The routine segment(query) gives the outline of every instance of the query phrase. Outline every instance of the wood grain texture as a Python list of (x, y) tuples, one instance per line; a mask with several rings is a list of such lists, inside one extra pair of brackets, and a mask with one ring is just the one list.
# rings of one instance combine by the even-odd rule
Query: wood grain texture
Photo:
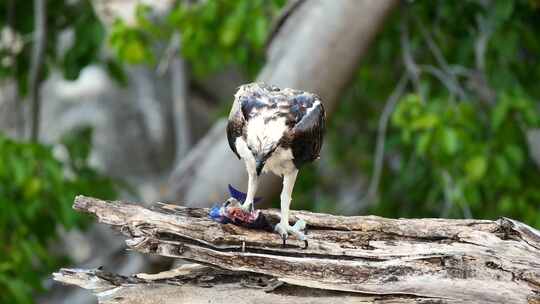
[(194, 264), (189, 264), (173, 270), (153, 275), (139, 274), (127, 277), (113, 274), (98, 270), (62, 269), (54, 275), (55, 280), (68, 284), (80, 286), (93, 292), (101, 304), (123, 304), (127, 303), (150, 304), (171, 304), (188, 303), (192, 304), (223, 303), (248, 304), (248, 303), (271, 304), (293, 303), (298, 304), (322, 304), (338, 302), (342, 304), (362, 303), (367, 304), (386, 304), (399, 303), (412, 304), (433, 303), (432, 299), (426, 298), (414, 298), (404, 295), (373, 296), (356, 293), (325, 290), (289, 285), (269, 276), (215, 269), (205, 266)]
[[(127, 246), (140, 252), (184, 259), (236, 272), (245, 272), (272, 277), (294, 286), (384, 296), (402, 295), (414, 299), (431, 299), (439, 301), (434, 303), (537, 303), (540, 299), (540, 232), (519, 222), (504, 218), (497, 220), (391, 219), (372, 216), (344, 217), (300, 211), (292, 212), (291, 221), (303, 219), (308, 223), (310, 243), (309, 249), (302, 250), (300, 241), (291, 239), (287, 247), (282, 248), (280, 239), (276, 234), (216, 223), (207, 218), (208, 209), (180, 207), (176, 205), (156, 204), (150, 209), (126, 202), (109, 202), (82, 196), (75, 199), (74, 209), (96, 215), (100, 222), (114, 226), (128, 237)], [(278, 210), (264, 210), (264, 214), (273, 222), (277, 222)]]

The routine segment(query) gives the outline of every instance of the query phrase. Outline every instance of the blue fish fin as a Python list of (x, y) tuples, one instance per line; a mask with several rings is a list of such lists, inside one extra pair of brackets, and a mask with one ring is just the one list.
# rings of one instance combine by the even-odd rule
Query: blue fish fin
[[(236, 189), (230, 184), (228, 185), (230, 196), (242, 203), (245, 202), (246, 198), (247, 198), (247, 194), (241, 191)], [(255, 204), (261, 201), (262, 199), (262, 197), (255, 197), (253, 203)]]
[(228, 185), (230, 196), (242, 203), (246, 200), (247, 194), (236, 189), (230, 184)]

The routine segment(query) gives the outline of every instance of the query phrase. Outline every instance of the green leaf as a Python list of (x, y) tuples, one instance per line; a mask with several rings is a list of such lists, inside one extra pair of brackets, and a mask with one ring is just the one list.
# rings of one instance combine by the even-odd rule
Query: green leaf
[(402, 140), (405, 144), (409, 144), (411, 142), (412, 138), (412, 133), (408, 130), (404, 130), (401, 132), (401, 136)]
[(222, 29), (222, 33), (220, 39), (221, 44), (224, 46), (228, 47), (232, 46), (235, 42), (239, 33), (237, 28), (234, 24), (234, 22), (230, 22), (229, 24), (225, 24), (225, 25)]
[[(92, 133), (87, 131), (71, 138), (71, 142), (76, 149), (69, 155), (76, 158), (77, 171), (73, 166), (73, 161), (62, 163), (54, 158), (50, 147), (35, 143), (17, 142), (0, 134), (0, 207), (0, 237), (3, 241), (3, 251), (0, 255), (0, 303), (33, 303), (32, 297), (42, 290), (43, 277), (60, 266), (61, 259), (56, 255), (49, 253), (47, 249), (53, 239), (57, 237), (58, 225), (66, 227), (81, 226), (82, 221), (70, 207), (75, 194), (84, 194), (102, 197), (114, 198), (116, 191), (113, 181), (101, 175), (88, 166), (89, 146)], [(1, 279), (9, 276), (9, 282)], [(70, 172), (69, 178), (65, 173)]]
[(459, 145), (458, 134), (456, 130), (452, 128), (443, 128), (441, 134), (444, 152), (449, 155), (454, 155), (457, 151), (459, 147)]
[(27, 182), (23, 191), (25, 199), (33, 199), (38, 193), (42, 187), (42, 182), (40, 179), (36, 177), (31, 177)]
[(437, 115), (430, 113), (423, 115), (416, 119), (412, 121), (411, 128), (414, 130), (420, 130), (431, 129), (435, 127), (439, 122), (439, 119)]
[(467, 175), (468, 178), (472, 181), (477, 181), (484, 177), (485, 174), (487, 169), (487, 161), (485, 157), (481, 155), (476, 155), (478, 156), (473, 157), (466, 162), (465, 167), (465, 171)]
[(128, 62), (133, 64), (136, 63), (141, 63), (145, 60), (145, 56), (146, 52), (144, 46), (140, 41), (132, 39), (128, 41), (127, 41), (121, 50), (121, 56)]
[(498, 174), (497, 178), (501, 179), (510, 174), (511, 170), (511, 168), (506, 158), (501, 155), (497, 155), (496, 157), (495, 155), (495, 167)]
[(117, 62), (113, 60), (107, 60), (106, 63), (106, 68), (108, 72), (120, 85), (125, 86), (127, 85), (127, 77), (125, 72), (122, 66)]
[(263, 18), (259, 18), (255, 20), (255, 22), (253, 32), (253, 38), (255, 43), (257, 47), (263, 47), (265, 42), (268, 30), (267, 20)]
[(432, 137), (431, 132), (427, 132), (421, 134), (416, 142), (416, 151), (419, 156), (425, 156), (427, 152), (430, 145), (431, 139)]
[(513, 209), (512, 198), (508, 195), (503, 195), (499, 202), (499, 207), (501, 210), (501, 211), (506, 213), (511, 211)]
[(510, 1), (497, 1), (493, 2), (493, 17), (494, 21), (496, 24), (500, 24), (504, 22), (510, 18), (513, 12), (514, 8), (514, 1), (508, 0)]
[(500, 128), (506, 118), (506, 116), (509, 110), (509, 105), (507, 101), (506, 100), (502, 100), (497, 103), (491, 114), (491, 124), (493, 129), (496, 130)]
[(520, 167), (523, 165), (524, 161), (524, 154), (522, 150), (519, 146), (515, 145), (507, 145), (504, 149), (504, 153), (510, 161), (514, 167)]
[(482, 188), (478, 187), (475, 187), (468, 184), (465, 189), (464, 192), (464, 196), (467, 202), (471, 205), (477, 205), (477, 204), (482, 202), (482, 197), (480, 189)]
[(26, 304), (33, 303), (32, 298), (30, 294), (29, 286), (22, 281), (18, 280), (13, 280), (12, 278), (8, 279), (2, 279), (0, 282), (6, 285), (14, 300), (16, 300), (16, 303)]

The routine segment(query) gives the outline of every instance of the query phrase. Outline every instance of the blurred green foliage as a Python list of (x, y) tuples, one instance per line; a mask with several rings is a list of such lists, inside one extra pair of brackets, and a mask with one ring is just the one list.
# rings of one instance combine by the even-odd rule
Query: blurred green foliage
[(151, 10), (143, 4), (137, 7), (135, 15), (136, 26), (130, 26), (120, 19), (115, 20), (114, 24), (109, 37), (109, 41), (110, 45), (116, 53), (117, 58), (129, 64), (151, 63), (155, 63), (155, 57), (153, 51), (153, 45), (157, 41), (166, 38), (166, 30), (155, 24), (149, 21)]
[[(378, 123), (386, 100), (407, 68), (404, 61), (404, 47), (410, 48), (409, 53), (419, 74), (417, 79), (410, 81), (405, 95), (401, 97), (392, 114), (385, 146), (385, 160), (377, 198), (369, 202), (370, 212), (386, 216), (431, 217), (463, 217), (492, 218), (508, 215), (539, 227), (540, 172), (529, 155), (526, 130), (538, 127), (540, 116), (537, 101), (540, 96), (540, 88), (536, 83), (540, 76), (540, 39), (535, 29), (540, 28), (538, 0), (492, 1), (469, 0), (460, 2), (440, 1), (409, 1), (393, 14), (359, 69), (357, 77), (330, 122), (327, 139), (329, 157), (326, 161), (334, 173), (339, 171), (340, 179), (328, 172), (321, 175), (314, 166), (304, 168), (295, 189), (295, 207), (331, 212), (339, 199), (337, 183), (356, 178), (372, 171)], [(156, 54), (152, 51), (153, 37), (168, 40), (176, 30), (182, 34), (182, 54), (190, 63), (198, 79), (232, 64), (242, 67), (253, 78), (263, 62), (263, 48), (270, 24), (285, 1), (205, 1), (193, 3), (181, 2), (160, 24), (153, 20), (150, 10), (140, 8), (137, 26), (130, 27), (118, 22), (110, 41), (120, 57), (129, 62), (155, 62)], [(122, 55), (128, 47), (140, 50), (130, 56)]]
[[(101, 62), (99, 55), (105, 36), (105, 30), (97, 18), (89, 1), (76, 1), (50, 0), (46, 2), (47, 12), (47, 41), (45, 55), (45, 71), (47, 75), (53, 66), (61, 69), (66, 79), (75, 80), (82, 69), (89, 64)], [(32, 50), (32, 35), (34, 30), (33, 7), (33, 1), (0, 0), (0, 45), (0, 80), (4, 78), (13, 77), (18, 80), (18, 87), (21, 94), (25, 95), (28, 90), (28, 79)], [(72, 41), (64, 51), (59, 48), (60, 42), (68, 31), (72, 31)], [(105, 60), (106, 66), (111, 70), (119, 67), (113, 60)]]
[(110, 200), (116, 196), (115, 182), (99, 174), (88, 165), (91, 139), (91, 129), (83, 129), (74, 133), (66, 135), (56, 149), (64, 150), (67, 157), (65, 161), (61, 161), (53, 156), (53, 147), (32, 143), (14, 141), (0, 134), (0, 240), (0, 297), (0, 303), (32, 303), (36, 291), (41, 289), (42, 281), (61, 265), (65, 264), (65, 258), (53, 255), (49, 251), (50, 247), (56, 239), (59, 225), (67, 229), (80, 226), (84, 223), (80, 215), (72, 211), (71, 207), (74, 197), (79, 194), (90, 195)]
[(202, 77), (233, 64), (240, 66), (246, 72), (253, 77), (262, 65), (264, 57), (263, 48), (269, 32), (272, 19), (276, 17), (281, 7), (285, 4), (286, 0), (236, 0), (234, 1), (180, 1), (168, 15), (163, 18), (153, 18), (151, 10), (144, 6), (140, 6), (137, 12), (136, 25), (129, 26), (119, 19), (115, 24), (111, 32), (110, 43), (119, 58), (129, 63), (156, 63), (156, 51), (155, 42), (170, 39), (174, 33), (181, 33), (181, 54), (191, 64), (192, 70), (196, 76)]
[[(538, 210), (540, 199), (540, 170), (534, 170), (535, 166), (528, 155), (525, 131), (529, 128), (540, 126), (540, 117), (535, 104), (528, 97), (501, 92), (496, 104), (484, 109), (477, 109), (478, 103), (468, 102), (451, 103), (447, 99), (434, 97), (430, 102), (422, 103), (417, 95), (409, 95), (403, 98), (394, 113), (392, 122), (395, 127), (396, 147), (409, 158), (414, 158), (423, 173), (417, 177), (409, 175), (408, 162), (403, 162), (403, 168), (397, 172), (395, 179), (410, 179), (419, 185), (423, 185), (422, 180), (429, 181), (416, 201), (412, 201), (411, 213), (402, 215), (417, 216), (419, 212), (426, 212), (425, 216), (440, 215), (459, 217), (464, 215), (471, 216), (493, 218), (503, 215), (520, 219), (533, 224), (540, 224)], [(394, 208), (401, 207), (395, 203)]]
[[(70, 229), (84, 224), (82, 218), (70, 209), (75, 195), (83, 194), (106, 198), (116, 197), (115, 182), (99, 174), (88, 166), (92, 130), (83, 129), (64, 137), (58, 148), (67, 151), (66, 159), (61, 161), (53, 156), (52, 147), (34, 143), (13, 141), (0, 133), (0, 240), (0, 303), (33, 303), (35, 294), (42, 289), (43, 280), (61, 265), (67, 262), (65, 257), (51, 254), (49, 250), (58, 236), (58, 228)], [(105, 35), (104, 29), (96, 17), (89, 1), (70, 1), (48, 0), (47, 5), (47, 46), (45, 52), (45, 78), (53, 67), (59, 68), (67, 79), (76, 79), (83, 67), (101, 60), (99, 55)], [(33, 43), (32, 36), (34, 30), (33, 1), (0, 0), (0, 81), (15, 78), (20, 96), (28, 92), (28, 80)], [(118, 71), (118, 65), (113, 61), (105, 60), (108, 70)], [(67, 41), (69, 31), (73, 40), (63, 50), (59, 46), (61, 41)]]
[[(333, 153), (331, 163), (345, 173), (357, 170), (371, 173), (378, 122), (386, 100), (405, 71), (403, 38), (407, 36), (411, 54), (420, 73), (417, 83), (411, 82), (407, 94), (400, 99), (392, 115), (385, 148), (385, 163), (378, 197), (372, 203), (370, 212), (386, 216), (421, 217), (455, 217), (496, 218), (500, 216), (509, 216), (540, 227), (540, 169), (533, 162), (529, 153), (526, 135), (528, 129), (540, 127), (539, 104), (540, 92), (536, 81), (540, 76), (540, 38), (536, 29), (540, 28), (539, 10), (534, 1), (517, 1), (494, 1), (486, 5), (481, 1), (416, 1), (408, 4), (406, 8), (392, 16), (359, 71), (356, 80), (330, 124), (327, 144)], [(330, 191), (315, 194), (312, 190), (304, 199), (318, 201), (317, 197), (335, 197)], [(312, 181), (322, 183), (322, 189), (332, 189), (331, 182), (320, 176)], [(485, 54), (479, 52), (480, 36), (487, 39)], [(441, 71), (446, 78), (437, 77), (432, 70)]]

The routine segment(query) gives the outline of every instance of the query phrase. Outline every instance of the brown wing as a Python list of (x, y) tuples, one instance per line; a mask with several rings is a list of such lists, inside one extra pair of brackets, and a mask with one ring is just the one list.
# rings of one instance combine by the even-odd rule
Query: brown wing
[(236, 149), (235, 144), (236, 138), (242, 136), (246, 122), (244, 115), (243, 115), (240, 102), (238, 98), (235, 98), (229, 117), (227, 127), (227, 136), (229, 145), (231, 149), (236, 155), (240, 160), (240, 157)]
[(318, 102), (300, 119), (292, 129), (287, 136), (293, 153), (295, 166), (299, 168), (304, 164), (315, 160), (319, 158), (320, 152), (322, 146), (325, 129), (325, 111), (322, 102)]

